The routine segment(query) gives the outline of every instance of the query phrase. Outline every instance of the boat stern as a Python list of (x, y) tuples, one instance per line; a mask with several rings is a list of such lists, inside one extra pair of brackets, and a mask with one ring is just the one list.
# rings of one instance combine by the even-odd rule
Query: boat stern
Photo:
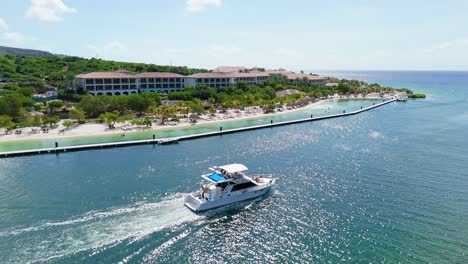
[(190, 209), (196, 212), (199, 211), (200, 211), (200, 207), (202, 204), (202, 202), (196, 197), (195, 193), (191, 193), (193, 194), (186, 195), (188, 196), (185, 198), (184, 205), (188, 207)]

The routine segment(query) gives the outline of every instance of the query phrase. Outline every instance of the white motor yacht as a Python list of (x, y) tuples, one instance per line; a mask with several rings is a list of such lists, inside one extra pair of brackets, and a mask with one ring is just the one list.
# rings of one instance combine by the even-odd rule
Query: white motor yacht
[(268, 192), (275, 183), (276, 179), (270, 176), (257, 175), (251, 176), (247, 176), (244, 172), (248, 170), (248, 168), (241, 164), (231, 164), (228, 165), (210, 168), (212, 172), (201, 176), (204, 182), (200, 190), (188, 195), (185, 200), (185, 205), (193, 211), (203, 211), (224, 206), (230, 204), (258, 197)]

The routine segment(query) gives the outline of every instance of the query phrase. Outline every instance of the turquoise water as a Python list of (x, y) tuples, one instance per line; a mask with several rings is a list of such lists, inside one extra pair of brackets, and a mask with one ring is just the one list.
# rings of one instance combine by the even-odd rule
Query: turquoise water
[[(468, 73), (434, 72), (366, 72), (359, 79), (403, 85), (428, 94), (427, 100), (411, 100), (406, 103), (393, 103), (362, 114), (349, 117), (239, 133), (182, 142), (176, 145), (158, 146), (149, 145), (68, 153), (0, 159), (0, 263), (48, 262), (53, 263), (99, 262), (104, 263), (325, 263), (349, 262), (354, 263), (468, 263), (468, 239)], [(206, 172), (209, 166), (225, 164), (231, 162), (245, 163), (252, 173), (270, 173), (279, 179), (273, 192), (263, 198), (202, 214), (194, 214), (182, 206), (183, 196), (199, 187), (199, 175)], [(357, 73), (335, 73), (344, 75)]]
[(228, 129), (265, 124), (269, 124), (272, 120), (275, 122), (306, 118), (312, 114), (315, 116), (320, 116), (341, 113), (345, 110), (350, 111), (357, 110), (362, 106), (364, 107), (372, 105), (376, 100), (344, 100), (341, 99), (328, 101), (317, 106), (312, 106), (308, 109), (286, 113), (277, 113), (270, 116), (258, 117), (254, 117), (246, 119), (229, 121), (199, 125), (190, 126), (181, 128), (165, 128), (161, 130), (146, 130), (138, 132), (127, 133), (124, 138), (120, 134), (96, 136), (74, 137), (59, 137), (47, 139), (24, 140), (18, 141), (0, 142), (0, 151), (9, 151), (46, 148), (54, 147), (56, 142), (61, 146), (70, 146), (87, 144), (133, 140), (152, 139), (153, 133), (158, 138), (172, 137), (209, 132), (218, 131), (221, 126), (224, 130)]

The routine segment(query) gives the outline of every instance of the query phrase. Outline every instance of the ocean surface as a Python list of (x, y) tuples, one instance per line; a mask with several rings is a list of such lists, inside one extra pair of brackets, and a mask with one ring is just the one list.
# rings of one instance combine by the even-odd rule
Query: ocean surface
[[(390, 104), (355, 116), (252, 131), (187, 141), (175, 145), (159, 146), (146, 145), (130, 147), (0, 159), (0, 263), (295, 263), (468, 263), (468, 72), (335, 72), (328, 75), (408, 88), (427, 94), (427, 99)], [(207, 167), (235, 162), (244, 163), (251, 173), (269, 173), (278, 178), (276, 188), (263, 198), (200, 214), (194, 214), (183, 206), (184, 196), (200, 187), (200, 174), (207, 173)], [(361, 102), (333, 102), (330, 109), (357, 108)]]

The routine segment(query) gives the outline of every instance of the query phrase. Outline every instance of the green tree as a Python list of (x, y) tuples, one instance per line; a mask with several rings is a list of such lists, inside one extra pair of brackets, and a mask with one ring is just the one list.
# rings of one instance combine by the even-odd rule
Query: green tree
[(64, 106), (64, 103), (62, 101), (58, 100), (52, 100), (54, 101), (50, 101), (47, 103), (48, 109), (49, 107), (50, 112), (53, 112), (55, 108), (60, 108)]
[(197, 99), (192, 100), (191, 104), (190, 105), (191, 111), (194, 113), (200, 114), (204, 112), (204, 109), (203, 104), (201, 100), (196, 98)]
[(143, 121), (143, 125), (148, 126), (146, 127), (150, 127), (152, 126), (152, 122), (150, 118), (149, 117), (145, 117)]
[(75, 122), (70, 120), (66, 120), (64, 121), (63, 121), (62, 125), (67, 129), (68, 129), (76, 124), (75, 123)]
[(108, 112), (104, 113), (99, 116), (99, 119), (106, 123), (109, 127), (110, 128), (114, 128), (114, 126), (119, 117), (119, 112), (115, 110), (116, 111)]
[(248, 86), (246, 82), (243, 80), (239, 80), (241, 81), (237, 81), (236, 84), (236, 88), (242, 90), (242, 91), (246, 91), (248, 90)]
[(276, 106), (273, 102), (268, 102), (266, 105), (266, 112), (273, 112)]
[(42, 122), (42, 116), (40, 115), (34, 115), (32, 119), (31, 125), (34, 127), (38, 127), (41, 126)]
[(13, 83), (8, 83), (4, 85), (3, 84), (2, 89), (4, 89), (12, 91), (16, 91), (20, 88), (17, 84)]
[(12, 117), (13, 121), (17, 121), (20, 116), (20, 111), (23, 107), (24, 101), (25, 103), (25, 98), (23, 95), (15, 93), (11, 93), (6, 95), (2, 97), (0, 97), (0, 115), (7, 115), (11, 117)]
[(118, 118), (117, 121), (117, 122), (124, 123), (124, 122), (132, 120), (134, 117), (134, 115), (132, 114), (126, 114), (128, 115), (124, 115)]
[(337, 89), (340, 93), (345, 94), (349, 92), (350, 92), (351, 89), (349, 85), (344, 83), (340, 83), (337, 87)]
[(22, 96), (22, 103), (23, 107), (29, 108), (33, 108), (34, 110), (35, 103), (33, 99), (29, 97), (26, 97)]
[(85, 122), (86, 116), (85, 112), (79, 109), (75, 109), (71, 110), (69, 115), (70, 117), (71, 118), (77, 120), (78, 123), (81, 124)]
[(97, 106), (96, 101), (94, 96), (90, 94), (89, 94), (84, 97), (83, 97), (81, 101), (79, 102), (78, 107), (84, 111), (88, 117), (92, 117), (98, 114)]
[(84, 96), (82, 100), (79, 102), (78, 107), (86, 113), (87, 117), (96, 117), (103, 113), (104, 113), (109, 110), (108, 109), (110, 104), (109, 102), (111, 97), (109, 96), (94, 96), (89, 94), (85, 96)]
[(141, 123), (143, 123), (142, 120), (138, 119), (133, 119), (132, 121), (131, 119), (131, 124), (136, 126), (140, 126), (144, 124)]
[(23, 108), (23, 109), (20, 110), (21, 114), (20, 113), (20, 117), (18, 120), (18, 125), (21, 127), (31, 127), (33, 122), (33, 116)]
[(37, 92), (36, 91), (33, 87), (23, 87), (18, 89), (17, 88), (17, 92), (21, 94), (26, 97), (30, 97)]
[(12, 117), (4, 115), (0, 115), (0, 128), (2, 128), (6, 130), (10, 127), (14, 125), (14, 122), (12, 121)]
[(55, 124), (57, 124), (60, 120), (58, 116), (54, 116), (52, 117), (44, 117), (42, 121), (44, 126), (48, 126), (46, 125), (53, 126)]
[(134, 111), (139, 113), (138, 114), (140, 117), (143, 111), (144, 112), (148, 110), (150, 106), (155, 103), (150, 99), (150, 97), (140, 94), (132, 94), (128, 96), (128, 108)]

